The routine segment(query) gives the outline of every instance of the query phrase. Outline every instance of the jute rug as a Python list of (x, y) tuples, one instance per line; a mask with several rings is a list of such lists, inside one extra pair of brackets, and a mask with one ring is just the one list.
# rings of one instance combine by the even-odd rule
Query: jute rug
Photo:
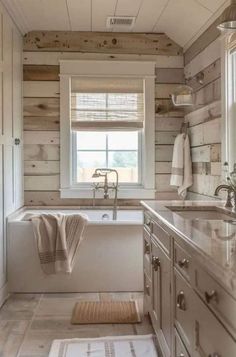
[(49, 357), (118, 357), (157, 357), (157, 353), (155, 347), (152, 334), (145, 336), (131, 336), (109, 337), (93, 339), (78, 339), (56, 340), (53, 341)]
[(92, 302), (82, 301), (75, 304), (73, 312), (71, 322), (73, 324), (114, 324), (112, 323), (120, 324), (124, 324), (137, 323), (141, 321), (138, 309), (138, 305), (136, 301), (110, 301)]

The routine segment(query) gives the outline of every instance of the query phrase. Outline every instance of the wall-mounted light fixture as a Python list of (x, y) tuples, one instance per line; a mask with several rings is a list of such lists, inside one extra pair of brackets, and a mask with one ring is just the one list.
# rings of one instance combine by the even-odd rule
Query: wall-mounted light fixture
[(220, 22), (217, 28), (221, 30), (236, 30), (236, 0), (232, 0), (230, 5), (224, 10), (220, 18)]
[(189, 86), (185, 85), (181, 85), (180, 87), (179, 85), (171, 96), (173, 104), (176, 106), (183, 106), (181, 107), (191, 106), (194, 104), (194, 100), (193, 89)]

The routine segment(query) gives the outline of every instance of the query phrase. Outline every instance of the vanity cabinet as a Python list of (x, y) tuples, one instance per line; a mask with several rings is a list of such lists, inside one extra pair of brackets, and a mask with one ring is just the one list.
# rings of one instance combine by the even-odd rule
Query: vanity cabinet
[(147, 303), (145, 310), (149, 312), (151, 317), (153, 326), (158, 336), (159, 342), (163, 351), (165, 351), (165, 356), (171, 356), (172, 333), (171, 324), (171, 311), (170, 307), (171, 303), (171, 260), (169, 256), (170, 250), (170, 236), (157, 223), (153, 221), (146, 215), (144, 233), (144, 265), (145, 295), (145, 303)]
[(150, 315), (154, 329), (156, 333), (162, 353), (164, 357), (236, 357), (236, 301), (220, 283), (214, 279), (206, 269), (202, 267), (196, 257), (192, 248), (150, 211), (145, 211), (144, 229), (144, 279), (145, 283), (144, 294), (145, 311)]

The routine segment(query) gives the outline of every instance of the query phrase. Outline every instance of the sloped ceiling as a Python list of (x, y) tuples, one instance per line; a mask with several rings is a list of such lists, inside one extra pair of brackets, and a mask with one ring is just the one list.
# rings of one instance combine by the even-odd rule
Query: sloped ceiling
[(229, 0), (1, 0), (23, 33), (34, 30), (97, 31), (111, 31), (106, 28), (106, 20), (107, 16), (136, 16), (136, 23), (130, 32), (164, 32), (177, 43), (183, 47), (189, 45), (198, 34), (218, 16), (229, 3)]

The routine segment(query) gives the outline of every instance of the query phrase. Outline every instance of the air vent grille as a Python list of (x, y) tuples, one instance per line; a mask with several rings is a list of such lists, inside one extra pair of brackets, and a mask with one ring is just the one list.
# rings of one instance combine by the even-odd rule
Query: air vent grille
[(113, 17), (108, 17), (107, 20), (107, 28), (132, 28), (135, 22), (135, 17), (120, 17), (117, 16)]

